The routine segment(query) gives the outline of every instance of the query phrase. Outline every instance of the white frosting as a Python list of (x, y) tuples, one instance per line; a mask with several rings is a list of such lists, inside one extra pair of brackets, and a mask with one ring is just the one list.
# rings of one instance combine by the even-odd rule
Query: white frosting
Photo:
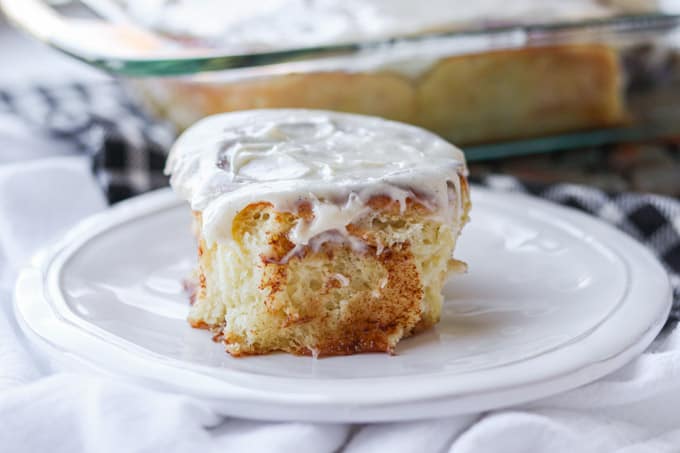
[[(195, 41), (202, 45), (219, 48), (219, 52), (248, 53), (362, 41), (379, 41), (389, 37), (417, 35), (431, 31), (453, 30), (503, 24), (542, 23), (604, 17), (626, 13), (648, 12), (658, 6), (656, 0), (479, 0), (457, 5), (448, 0), (263, 0), (247, 2), (238, 0), (117, 0), (135, 20), (152, 29)], [(335, 71), (356, 72), (388, 70), (414, 78), (420, 76), (443, 57), (503, 48), (522, 47), (528, 39), (520, 28), (503, 34), (460, 36), (415, 42), (398, 42), (350, 55), (210, 73), (195, 76), (196, 81), (226, 82), (285, 74), (315, 71)]]
[(166, 168), (171, 177), (171, 184), (179, 195), (189, 201), (193, 210), (202, 212), (204, 237), (208, 243), (230, 240), (233, 219), (238, 212), (249, 204), (265, 201), (271, 203), (280, 212), (295, 212), (302, 201), (310, 203), (315, 217), (309, 222), (300, 220), (290, 233), (289, 239), (299, 247), (308, 245), (314, 248), (327, 241), (348, 241), (354, 247), (362, 247), (355, 238), (347, 234), (345, 227), (371, 210), (365, 203), (374, 195), (386, 195), (399, 202), (404, 210), (407, 198), (412, 198), (429, 208), (433, 215), (451, 222), (459, 220), (461, 205), (458, 177), (466, 172), (464, 156), (460, 150), (433, 134), (417, 127), (367, 116), (324, 111), (287, 109), (283, 110), (255, 110), (221, 114), (203, 119), (183, 133), (171, 151)]
[(133, 17), (147, 26), (173, 34), (193, 37), (210, 44), (219, 46), (227, 51), (248, 52), (359, 41), (414, 34), (435, 30), (447, 30), (464, 27), (503, 23), (544, 22), (602, 17), (621, 13), (648, 11), (658, 2), (651, 0), (478, 0), (466, 2), (454, 2), (446, 0), (260, 0), (247, 2), (240, 0), (119, 0)]

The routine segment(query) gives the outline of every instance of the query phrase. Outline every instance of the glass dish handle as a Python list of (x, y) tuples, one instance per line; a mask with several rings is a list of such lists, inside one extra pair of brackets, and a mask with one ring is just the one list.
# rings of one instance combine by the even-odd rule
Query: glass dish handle
[(150, 32), (126, 23), (113, 23), (100, 19), (70, 18), (62, 15), (44, 1), (36, 0), (0, 0), (0, 4), (9, 20), (22, 29), (44, 42), (78, 58), (91, 60), (102, 59), (144, 58), (167, 49), (167, 40)]

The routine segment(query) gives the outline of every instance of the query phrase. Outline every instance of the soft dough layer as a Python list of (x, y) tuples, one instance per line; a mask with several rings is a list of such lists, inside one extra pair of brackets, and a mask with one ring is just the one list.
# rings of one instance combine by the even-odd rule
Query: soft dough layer
[[(398, 203), (382, 195), (369, 200), (372, 214), (347, 227), (350, 234), (366, 244), (365, 250), (359, 251), (344, 242), (326, 241), (317, 248), (310, 244), (290, 256), (294, 246), (286, 237), (299, 218), (312, 215), (303, 208), (297, 213), (276, 212), (269, 203), (252, 204), (240, 211), (234, 220), (231, 242), (214, 244), (209, 248), (200, 240), (198, 274), (200, 283), (189, 318), (192, 326), (210, 328), (225, 344), (228, 352), (235, 356), (283, 351), (311, 355), (339, 355), (363, 352), (391, 352), (401, 338), (431, 326), (439, 320), (442, 302), (441, 290), (449, 270), (460, 270), (465, 266), (451, 258), (460, 229), (467, 219), (469, 201), (466, 181), (461, 177), (464, 204), (461, 221), (453, 225), (434, 220), (424, 206), (409, 199), (403, 214)], [(196, 212), (195, 220), (200, 226), (201, 216)]]

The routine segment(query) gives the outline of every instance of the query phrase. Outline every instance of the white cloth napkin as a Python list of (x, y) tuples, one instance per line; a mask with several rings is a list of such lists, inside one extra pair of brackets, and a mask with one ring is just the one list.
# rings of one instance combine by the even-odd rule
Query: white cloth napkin
[(294, 452), (498, 452), (680, 452), (680, 333), (676, 330), (659, 340), (643, 355), (615, 374), (582, 388), (533, 403), (504, 410), (440, 419), (405, 423), (360, 425), (255, 422), (221, 417), (191, 398), (137, 387), (107, 377), (55, 372), (36, 360), (15, 323), (11, 308), (11, 287), (18, 267), (25, 263), (31, 253), (83, 217), (106, 207), (89, 172), (88, 163), (82, 158), (64, 157), (13, 164), (0, 164), (0, 374), (0, 452), (135, 452), (149, 451)]

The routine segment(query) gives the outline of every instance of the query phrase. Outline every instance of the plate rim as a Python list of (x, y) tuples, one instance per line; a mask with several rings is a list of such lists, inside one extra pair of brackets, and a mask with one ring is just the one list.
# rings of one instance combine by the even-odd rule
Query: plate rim
[[(646, 348), (663, 326), (670, 309), (672, 293), (667, 273), (649, 251), (632, 238), (589, 215), (523, 194), (494, 191), (474, 186), (472, 192), (487, 197), (517, 197), (534, 206), (560, 212), (567, 217), (595, 225), (632, 246), (628, 253), (636, 255), (662, 275), (666, 281), (665, 296), (660, 295), (655, 314), (644, 329), (625, 346), (618, 348), (618, 353), (601, 358), (567, 372), (480, 391), (451, 392), (451, 388), (401, 393), (395, 397), (386, 397), (386, 392), (362, 393), (355, 399), (339, 398), (320, 393), (280, 392), (264, 391), (200, 373), (206, 365), (172, 366), (180, 361), (141, 348), (135, 355), (143, 361), (144, 355), (151, 354), (155, 359), (162, 358), (161, 363), (153, 363), (153, 368), (173, 376), (173, 383), (164, 378), (164, 383), (182, 392), (209, 399), (216, 397), (238, 409), (237, 415), (250, 418), (262, 418), (260, 410), (268, 408), (266, 419), (307, 419), (317, 421), (372, 421), (402, 420), (457, 413), (488, 409), (499, 406), (492, 400), (503, 399), (503, 406), (529, 401), (580, 386), (614, 371)], [(15, 290), (15, 309), (23, 330), (37, 340), (60, 349), (59, 341), (39, 329), (35, 311), (31, 312), (30, 306), (40, 302), (49, 306), (49, 289), (42, 286), (44, 273), (49, 273), (51, 264), (59, 257), (65, 257), (93, 238), (117, 226), (145, 215), (151, 215), (183, 203), (168, 189), (162, 189), (121, 203), (80, 223), (53, 246), (38, 254), (31, 267), (22, 271)], [(99, 363), (91, 357), (81, 359), (92, 362), (116, 374), (153, 381), (155, 374), (141, 373), (139, 368), (132, 374), (115, 366)], [(182, 384), (182, 379), (199, 377), (207, 386), (198, 393), (195, 385)], [(132, 353), (102, 338), (98, 338), (99, 347), (118, 349), (123, 356)], [(280, 413), (270, 411), (272, 404), (287, 408), (297, 415), (292, 418), (287, 410)], [(420, 405), (421, 410), (404, 414), (396, 413), (395, 408), (402, 407), (409, 410)], [(229, 370), (231, 375), (254, 376), (246, 371)], [(67, 322), (62, 313), (52, 312), (56, 321)], [(396, 385), (407, 378), (422, 380), (422, 376), (404, 376), (396, 380)], [(61, 350), (79, 357), (84, 351), (65, 351), (62, 338)], [(366, 384), (365, 378), (353, 379), (353, 384)], [(296, 378), (276, 376), (277, 380), (290, 381)], [(444, 385), (449, 376), (442, 376), (437, 379)], [(368, 378), (375, 383), (385, 378)], [(261, 375), (257, 375), (257, 380), (266, 381)], [(632, 279), (638, 278), (629, 272)], [(594, 330), (601, 330), (599, 324)]]

